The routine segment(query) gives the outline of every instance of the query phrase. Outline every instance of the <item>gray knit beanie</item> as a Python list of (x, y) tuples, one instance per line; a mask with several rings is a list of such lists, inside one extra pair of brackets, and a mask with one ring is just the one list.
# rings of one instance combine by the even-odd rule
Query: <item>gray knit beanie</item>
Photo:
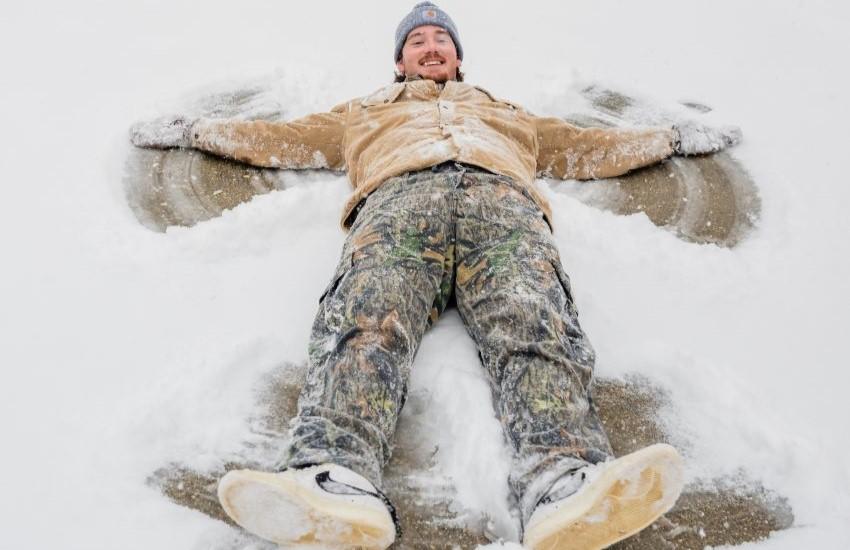
[(401, 22), (397, 28), (395, 36), (395, 51), (394, 60), (399, 61), (404, 44), (409, 33), (415, 28), (426, 25), (432, 25), (440, 27), (444, 29), (448, 32), (454, 43), (459, 60), (463, 60), (463, 50), (458, 35), (457, 29), (451, 18), (437, 6), (431, 2), (426, 2), (417, 3), (412, 10)]

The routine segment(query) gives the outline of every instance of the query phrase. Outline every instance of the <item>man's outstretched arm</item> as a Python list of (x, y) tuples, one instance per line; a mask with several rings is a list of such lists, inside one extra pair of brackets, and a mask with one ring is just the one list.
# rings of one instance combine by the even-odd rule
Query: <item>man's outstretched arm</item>
[(131, 143), (141, 147), (167, 148), (176, 147), (193, 148), (261, 167), (303, 169), (313, 168), (344, 169), (345, 161), (342, 146), (344, 131), (344, 109), (338, 108), (328, 113), (312, 114), (291, 122), (247, 121), (228, 119), (207, 119), (189, 120), (179, 117), (167, 117), (134, 125), (130, 130)]
[(538, 176), (583, 180), (616, 177), (632, 170), (657, 163), (675, 154), (686, 155), (697, 155), (717, 152), (740, 141), (741, 137), (740, 129), (733, 127), (712, 128), (692, 121), (670, 128), (631, 129), (617, 128), (580, 128), (557, 118), (542, 117), (536, 119), (539, 147), (537, 162)]

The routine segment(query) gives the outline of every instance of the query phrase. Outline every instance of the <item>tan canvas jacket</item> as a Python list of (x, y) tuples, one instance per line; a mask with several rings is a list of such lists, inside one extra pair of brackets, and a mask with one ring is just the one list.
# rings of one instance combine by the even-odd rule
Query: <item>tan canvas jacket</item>
[(201, 119), (193, 127), (193, 147), (257, 166), (298, 169), (323, 168), (347, 171), (355, 192), (346, 203), (341, 222), (344, 228), (350, 227), (352, 213), (360, 201), (389, 178), (452, 160), (472, 164), (511, 178), (525, 186), (548, 220), (552, 218), (549, 204), (536, 190), (533, 183), (536, 176), (580, 180), (613, 177), (633, 169), (655, 163), (672, 154), (673, 132), (667, 129), (582, 129), (557, 118), (534, 116), (515, 104), (497, 99), (484, 89), (452, 80), (441, 86), (430, 80), (414, 80), (387, 86), (371, 95), (341, 104), (327, 113), (313, 114), (291, 122), (244, 121)]

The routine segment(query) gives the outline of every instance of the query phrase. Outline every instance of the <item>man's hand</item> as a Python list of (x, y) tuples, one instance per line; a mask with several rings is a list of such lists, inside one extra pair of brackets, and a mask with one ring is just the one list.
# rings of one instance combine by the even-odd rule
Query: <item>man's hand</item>
[(674, 139), (674, 150), (676, 154), (687, 156), (714, 153), (739, 143), (742, 138), (742, 133), (739, 127), (735, 126), (712, 127), (693, 121), (687, 121), (673, 126), (673, 130), (676, 135)]
[(191, 148), (191, 132), (194, 121), (181, 116), (167, 116), (148, 121), (136, 123), (130, 128), (130, 139), (133, 145), (140, 147), (159, 148), (163, 149), (176, 147)]

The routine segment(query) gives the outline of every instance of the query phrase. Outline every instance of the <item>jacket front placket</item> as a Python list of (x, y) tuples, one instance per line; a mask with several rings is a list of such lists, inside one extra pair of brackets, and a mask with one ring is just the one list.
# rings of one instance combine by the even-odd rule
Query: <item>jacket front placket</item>
[(451, 93), (453, 89), (450, 83), (447, 83), (440, 92), (437, 98), (438, 122), (440, 130), (443, 136), (450, 137), (452, 136), (451, 128), (454, 123), (454, 103), (451, 99), (455, 95)]

